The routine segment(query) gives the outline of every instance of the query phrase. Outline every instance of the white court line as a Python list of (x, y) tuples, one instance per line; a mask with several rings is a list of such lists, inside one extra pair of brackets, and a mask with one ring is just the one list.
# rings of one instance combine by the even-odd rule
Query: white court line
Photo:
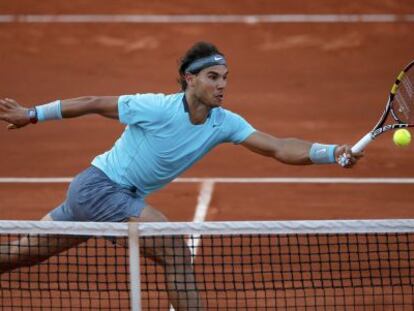
[(251, 15), (219, 15), (203, 14), (183, 15), (123, 14), (48, 14), (38, 15), (32, 14), (10, 15), (0, 15), (0, 23), (242, 23), (246, 24), (267, 23), (379, 23), (410, 22), (414, 22), (414, 14), (273, 14)]
[[(207, 213), (211, 200), (214, 189), (214, 182), (210, 181), (211, 180), (206, 180), (201, 183), (200, 192), (198, 197), (198, 201), (193, 220), (193, 222), (204, 222), (206, 218)], [(193, 235), (188, 239), (188, 244), (192, 253), (192, 258), (193, 260), (197, 253), (197, 248), (199, 244), (200, 240), (200, 235)]]
[(349, 178), (325, 177), (280, 177), (258, 178), (224, 178), (216, 177), (214, 178), (178, 178), (173, 182), (186, 183), (196, 183), (209, 180), (215, 183), (265, 183), (288, 184), (414, 184), (414, 178), (397, 178), (381, 177), (365, 178), (361, 177)]
[(206, 180), (202, 182), (200, 192), (198, 198), (198, 202), (193, 220), (193, 222), (202, 222), (205, 220), (207, 213), (211, 200), (214, 189), (214, 182), (210, 180)]
[(74, 177), (2, 177), (4, 178), (0, 178), (0, 183), (68, 183), (72, 181)]
[[(256, 177), (248, 178), (216, 177), (210, 178), (188, 177), (174, 179), (173, 182), (182, 183), (201, 183), (210, 182), (214, 184), (217, 183), (264, 183), (287, 184), (414, 184), (414, 178), (402, 178), (380, 177), (365, 178), (361, 177), (351, 178), (323, 177), (291, 177), (293, 178), (277, 177), (262, 178)], [(5, 183), (68, 183), (72, 181), (73, 177), (0, 177), (0, 184)]]

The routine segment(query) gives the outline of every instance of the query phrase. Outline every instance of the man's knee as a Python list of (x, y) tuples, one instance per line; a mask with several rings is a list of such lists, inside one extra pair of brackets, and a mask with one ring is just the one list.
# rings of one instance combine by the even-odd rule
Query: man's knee
[[(164, 266), (173, 265), (180, 265), (190, 263), (191, 259), (183, 236), (166, 236), (164, 237), (151, 237), (145, 238), (141, 241), (144, 253), (148, 256), (153, 257), (153, 259)], [(128, 221), (135, 222), (167, 222), (168, 220), (164, 214), (158, 210), (150, 206), (146, 206), (139, 217), (131, 217)]]
[(131, 217), (130, 216), (129, 221), (134, 222), (167, 222), (168, 220), (166, 216), (160, 211), (148, 205), (142, 210), (142, 211), (140, 216), (136, 217)]
[(50, 213), (46, 214), (43, 218), (42, 216), (41, 221), (54, 221), (50, 215)]

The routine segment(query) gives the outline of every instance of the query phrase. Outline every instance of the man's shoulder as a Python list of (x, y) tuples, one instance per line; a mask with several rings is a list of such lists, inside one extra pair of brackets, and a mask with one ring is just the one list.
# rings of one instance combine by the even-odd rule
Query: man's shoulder
[(149, 101), (160, 102), (173, 101), (177, 101), (182, 100), (183, 94), (184, 93), (168, 93), (170, 94), (162, 93), (156, 93), (149, 92), (145, 93), (138, 93), (131, 95), (123, 95), (126, 96), (130, 96), (139, 101), (140, 100), (145, 99)]
[(120, 119), (122, 123), (129, 124), (142, 124), (145, 122), (153, 122), (158, 123), (168, 119), (172, 115), (174, 115), (177, 110), (178, 105), (182, 100), (183, 95), (179, 93), (172, 94), (156, 93), (139, 93), (132, 95), (125, 95), (121, 96), (118, 102)]
[(231, 121), (233, 118), (238, 116), (238, 114), (233, 112), (230, 110), (226, 108), (221, 107), (217, 107), (212, 110), (212, 118), (214, 126), (221, 126), (225, 124), (226, 123), (231, 122)]
[(131, 95), (125, 95), (121, 96), (119, 100), (119, 104), (125, 105), (134, 109), (147, 109), (155, 111), (160, 110), (164, 111), (166, 110), (173, 109), (182, 103), (183, 93), (173, 93), (169, 94), (161, 93), (138, 93)]
[(218, 107), (214, 109), (213, 110), (213, 114), (218, 116), (231, 118), (234, 117), (242, 117), (238, 112), (234, 112), (234, 111), (227, 108), (222, 107)]
[(215, 128), (216, 127), (220, 127), (223, 132), (227, 134), (225, 141), (228, 142), (232, 142), (238, 144), (245, 140), (248, 136), (252, 134), (255, 130), (246, 119), (239, 114), (228, 109), (220, 107), (214, 109), (215, 111), (213, 115), (212, 115)]
[(170, 104), (175, 104), (182, 105), (183, 97), (184, 97), (184, 93), (180, 92), (182, 93), (161, 94), (163, 95), (163, 99), (165, 103)]
[(184, 96), (183, 93), (173, 93), (169, 94), (161, 93), (145, 93), (141, 94), (136, 94), (142, 98), (146, 98), (149, 101), (154, 105), (159, 107), (160, 108), (165, 109), (172, 108), (178, 105), (181, 105), (183, 96)]

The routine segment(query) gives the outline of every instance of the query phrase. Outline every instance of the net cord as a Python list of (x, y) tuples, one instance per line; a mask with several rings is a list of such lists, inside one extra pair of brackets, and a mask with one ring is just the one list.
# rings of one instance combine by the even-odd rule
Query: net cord
[[(414, 232), (414, 219), (385, 219), (383, 220), (342, 220), (286, 221), (245, 221), (223, 222), (205, 222), (201, 223), (187, 222), (135, 223), (131, 225), (138, 228), (140, 237), (146, 236), (181, 235), (207, 235), (240, 234), (307, 234), (324, 233), (322, 234), (355, 233), (371, 233)], [(128, 223), (122, 223), (67, 222), (39, 221), (0, 221), (0, 234), (48, 234), (79, 235), (124, 237), (128, 237)]]

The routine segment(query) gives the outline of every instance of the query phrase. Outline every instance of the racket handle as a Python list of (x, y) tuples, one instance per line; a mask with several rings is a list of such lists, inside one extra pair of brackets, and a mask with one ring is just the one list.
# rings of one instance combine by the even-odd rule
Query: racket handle
[(357, 153), (363, 151), (367, 145), (373, 141), (372, 134), (370, 133), (368, 133), (357, 142), (351, 149), (351, 150), (353, 153)]

